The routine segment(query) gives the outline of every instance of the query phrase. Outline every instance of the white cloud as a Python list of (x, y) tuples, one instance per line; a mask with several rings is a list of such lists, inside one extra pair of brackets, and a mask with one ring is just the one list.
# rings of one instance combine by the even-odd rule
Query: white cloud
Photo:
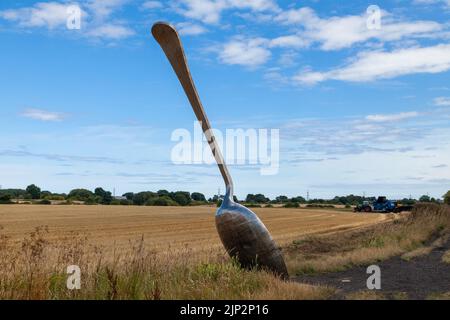
[(437, 106), (450, 106), (450, 97), (438, 97), (434, 99), (434, 104)]
[(422, 4), (426, 5), (435, 4), (441, 4), (441, 3), (445, 5), (450, 7), (450, 0), (414, 0), (413, 3), (418, 5), (422, 5)]
[(120, 8), (128, 2), (130, 0), (91, 0), (87, 2), (86, 6), (89, 10), (91, 12), (98, 18), (103, 19), (109, 16), (116, 10)]
[[(90, 0), (81, 4), (82, 22), (82, 30), (77, 34), (87, 37), (111, 39), (117, 40), (125, 38), (134, 34), (133, 30), (122, 23), (111, 22), (110, 16), (130, 0)], [(57, 2), (40, 2), (31, 7), (27, 7), (0, 11), (0, 17), (9, 21), (17, 22), (20, 27), (30, 28), (41, 27), (46, 27), (49, 29), (66, 28), (67, 22), (71, 15), (67, 10), (73, 3), (62, 4)]]
[(40, 3), (36, 3), (33, 7), (29, 7), (17, 9), (12, 9), (0, 11), (0, 17), (6, 20), (16, 22), (23, 27), (45, 27), (49, 29), (53, 29), (57, 27), (66, 26), (69, 15), (67, 11), (71, 4), (63, 4), (56, 2), (42, 2)]
[(304, 48), (309, 46), (309, 41), (299, 36), (294, 35), (290, 35), (288, 36), (283, 36), (275, 38), (270, 41), (270, 46), (273, 47), (280, 47), (284, 48), (288, 47), (293, 48)]
[(143, 3), (141, 7), (144, 9), (148, 9), (149, 10), (154, 9), (158, 9), (163, 7), (163, 4), (159, 1), (147, 1)]
[(305, 8), (287, 10), (279, 13), (275, 20), (285, 24), (297, 26), (301, 29), (296, 36), (302, 39), (306, 42), (319, 43), (322, 50), (337, 50), (350, 47), (357, 43), (363, 43), (372, 39), (378, 40), (382, 42), (397, 41), (405, 38), (422, 37), (438, 37), (443, 29), (443, 26), (436, 22), (432, 21), (416, 21), (410, 22), (394, 21), (388, 12), (382, 12), (382, 24), (380, 30), (372, 29), (367, 29), (367, 23), (368, 15), (365, 13), (361, 15), (352, 15), (340, 17), (331, 17), (327, 19), (320, 18), (313, 9), (305, 7)]
[(267, 40), (262, 38), (245, 39), (241, 38), (237, 38), (225, 44), (220, 50), (219, 54), (219, 58), (222, 63), (234, 65), (241, 65), (249, 67), (255, 67), (262, 64), (266, 63), (271, 56), (271, 52), (266, 48)]
[(392, 122), (399, 121), (411, 118), (415, 118), (420, 114), (417, 112), (413, 111), (411, 112), (405, 112), (394, 114), (382, 114), (370, 115), (366, 116), (366, 120), (376, 122)]
[(134, 34), (133, 30), (125, 26), (116, 24), (103, 24), (98, 27), (94, 28), (87, 33), (88, 36), (96, 38), (105, 38), (117, 40), (125, 38), (130, 36)]
[(21, 116), (32, 119), (36, 120), (45, 121), (62, 121), (66, 116), (66, 115), (62, 113), (52, 112), (44, 110), (38, 109), (34, 109), (30, 108), (21, 113)]
[(292, 78), (300, 84), (312, 85), (328, 80), (337, 80), (355, 82), (365, 82), (391, 78), (405, 75), (421, 73), (438, 73), (450, 70), (450, 45), (441, 44), (435, 46), (422, 48), (418, 47), (395, 50), (391, 52), (381, 51), (368, 51), (358, 54), (356, 58), (345, 66), (330, 71), (322, 72), (302, 71)]
[(219, 22), (223, 11), (229, 9), (248, 9), (254, 11), (276, 10), (279, 8), (273, 0), (181, 0), (175, 8), (177, 12), (189, 18), (200, 20), (205, 23), (214, 24)]
[(198, 24), (188, 22), (184, 22), (182, 23), (178, 23), (177, 26), (178, 32), (182, 35), (197, 35), (202, 34), (207, 32), (207, 29), (204, 27)]

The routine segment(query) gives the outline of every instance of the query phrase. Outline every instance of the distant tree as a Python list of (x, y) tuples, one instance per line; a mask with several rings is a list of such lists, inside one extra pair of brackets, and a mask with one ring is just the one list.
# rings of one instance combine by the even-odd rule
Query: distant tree
[(52, 195), (53, 194), (49, 191), (41, 191), (40, 196), (41, 199), (50, 199), (50, 198)]
[(95, 189), (94, 194), (99, 198), (99, 202), (106, 205), (110, 204), (112, 201), (113, 200), (112, 193), (108, 191), (106, 191), (102, 188), (99, 187)]
[(178, 203), (179, 205), (184, 206), (189, 205), (191, 201), (191, 196), (189, 192), (180, 191), (176, 191), (178, 192), (171, 193), (171, 199)]
[(444, 203), (449, 204), (450, 206), (450, 190), (443, 196), (444, 198)]
[(169, 196), (170, 194), (170, 192), (166, 190), (158, 190), (157, 193), (158, 196)]
[(122, 195), (122, 196), (126, 198), (126, 199), (131, 201), (133, 199), (134, 195), (134, 194), (133, 192), (129, 192)]
[(74, 189), (69, 192), (68, 197), (71, 200), (81, 201), (85, 201), (85, 202), (89, 200), (90, 202), (94, 197), (94, 193), (91, 192), (91, 191), (84, 189)]
[(193, 192), (191, 195), (192, 200), (197, 201), (206, 201), (206, 200), (205, 196), (201, 193), (197, 192)]
[(145, 192), (141, 192), (134, 194), (132, 201), (133, 201), (133, 204), (138, 205), (143, 205), (149, 200), (158, 196), (158, 195), (153, 192), (147, 191)]
[(168, 196), (158, 196), (160, 197), (153, 198), (146, 202), (146, 205), (151, 206), (176, 206), (180, 205)]
[(246, 198), (245, 202), (250, 203), (266, 203), (270, 201), (270, 199), (265, 197), (263, 194), (248, 194)]
[(405, 205), (414, 205), (416, 202), (416, 200), (407, 198), (405, 198), (401, 200), (401, 203)]
[(428, 195), (424, 195), (420, 197), (419, 201), (422, 202), (431, 202), (431, 200), (429, 196)]
[(35, 185), (33, 184), (31, 185), (29, 185), (26, 189), (26, 193), (28, 193), (31, 197), (31, 199), (40, 199), (41, 193), (41, 189)]
[(288, 201), (288, 197), (283, 195), (279, 195), (281, 196), (276, 197), (275, 202), (278, 203), (284, 203)]
[(306, 199), (305, 198), (301, 196), (296, 196), (298, 197), (293, 197), (290, 201), (290, 202), (301, 203), (306, 203)]
[(300, 206), (298, 202), (289, 202), (285, 204), (284, 207), (287, 208), (299, 208)]
[(10, 194), (9, 194), (4, 193), (0, 194), (0, 204), (8, 204), (12, 203), (11, 200), (12, 198)]

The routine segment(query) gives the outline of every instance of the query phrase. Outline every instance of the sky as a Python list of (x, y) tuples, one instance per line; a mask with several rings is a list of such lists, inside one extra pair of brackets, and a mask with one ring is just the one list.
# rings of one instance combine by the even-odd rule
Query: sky
[[(52, 192), (66, 192), (79, 187), (91, 189), (101, 186), (119, 195), (129, 191), (181, 190), (202, 192), (209, 197), (224, 189), (222, 179), (215, 165), (172, 163), (171, 153), (177, 142), (171, 139), (174, 130), (183, 128), (193, 133), (195, 117), (178, 81), (162, 51), (149, 32), (155, 21), (167, 21), (178, 28), (198, 91), (213, 127), (220, 130), (258, 128), (279, 129), (279, 169), (276, 175), (261, 175), (260, 168), (252, 164), (230, 166), (238, 199), (249, 193), (262, 193), (272, 198), (279, 195), (325, 198), (349, 194), (373, 196), (385, 195), (391, 198), (418, 197), (424, 194), (440, 198), (450, 187), (450, 0), (350, 1), (198, 0), (159, 1), (87, 0), (83, 1), (0, 1), (0, 185), (4, 188), (23, 188), (32, 183)], [(75, 5), (81, 9), (80, 29), (68, 28), (69, 9)], [(368, 24), (374, 16), (369, 5), (379, 6), (380, 25)]]

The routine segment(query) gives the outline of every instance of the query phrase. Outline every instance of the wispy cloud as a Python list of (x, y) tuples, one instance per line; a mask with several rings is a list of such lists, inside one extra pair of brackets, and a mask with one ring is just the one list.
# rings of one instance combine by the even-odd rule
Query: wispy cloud
[(135, 33), (131, 28), (122, 25), (116, 24), (105, 24), (97, 27), (93, 29), (86, 33), (91, 37), (100, 38), (104, 38), (113, 39), (117, 40), (129, 37)]
[(102, 163), (121, 164), (125, 162), (120, 159), (106, 157), (88, 156), (65, 155), (61, 154), (45, 153), (35, 153), (23, 150), (0, 150), (0, 156), (9, 157), (31, 157), (44, 159), (49, 160), (65, 162), (68, 161), (74, 161), (94, 163)]
[(163, 4), (159, 1), (146, 1), (141, 5), (142, 9), (147, 9), (149, 10), (154, 9), (158, 9), (163, 7)]
[(34, 109), (30, 108), (25, 110), (21, 113), (21, 116), (24, 117), (36, 120), (43, 121), (49, 121), (51, 122), (60, 121), (64, 120), (67, 116), (66, 114), (57, 112), (53, 112), (40, 109)]
[(298, 83), (305, 85), (312, 85), (329, 80), (336, 80), (354, 82), (367, 82), (376, 80), (393, 78), (406, 75), (422, 73), (438, 73), (450, 70), (450, 45), (446, 44), (442, 44), (430, 47), (417, 47), (395, 50), (390, 52), (384, 51), (366, 51), (356, 55), (358, 56), (345, 66), (328, 71), (323, 72), (305, 71), (301, 71), (292, 79)]
[(411, 111), (413, 112), (405, 112), (394, 114), (380, 114), (370, 115), (366, 116), (366, 120), (372, 121), (375, 122), (389, 122), (400, 121), (406, 119), (417, 117), (419, 113), (415, 111)]
[(271, 57), (271, 53), (266, 47), (267, 42), (266, 39), (260, 38), (246, 39), (240, 38), (236, 38), (223, 45), (220, 49), (219, 54), (219, 58), (222, 63), (233, 65), (240, 65), (248, 67), (255, 67), (264, 64)]
[(232, 9), (245, 10), (250, 10), (255, 12), (268, 11), (266, 10), (275, 11), (279, 9), (275, 1), (271, 0), (181, 0), (176, 2), (173, 6), (176, 12), (188, 18), (199, 20), (205, 23), (212, 24), (216, 24), (220, 21), (221, 15), (223, 11)]
[(32, 7), (27, 7), (16, 9), (12, 9), (0, 11), (0, 17), (7, 20), (16, 22), (23, 27), (44, 27), (52, 29), (66, 25), (69, 15), (68, 11), (67, 11), (71, 4), (64, 4), (57, 2), (41, 2), (36, 4)]
[(181, 22), (183, 23), (178, 23), (177, 26), (178, 32), (182, 35), (197, 35), (202, 34), (207, 32), (207, 29), (204, 27), (202, 25), (188, 22)]
[(290, 37), (297, 38), (301, 41), (312, 43), (318, 43), (321, 49), (326, 50), (338, 50), (351, 47), (355, 44), (366, 42), (369, 40), (377, 40), (383, 42), (397, 41), (406, 38), (439, 37), (440, 33), (445, 27), (435, 21), (395, 21), (388, 12), (382, 12), (383, 23), (381, 29), (369, 29), (367, 26), (368, 14), (341, 16), (336, 16), (328, 18), (320, 18), (313, 9), (306, 7), (297, 9), (290, 9), (279, 13), (275, 20), (283, 24), (292, 25), (298, 28), (302, 28), (297, 34)]
[(437, 106), (450, 106), (450, 97), (438, 97), (434, 99), (434, 104)]
[(75, 3), (43, 2), (36, 3), (32, 6), (0, 11), (0, 18), (15, 23), (21, 28), (45, 28), (53, 30), (67, 31), (67, 23), (71, 16), (71, 12), (67, 9), (76, 4), (80, 9), (81, 13), (81, 29), (76, 34), (88, 38), (119, 40), (134, 35), (134, 30), (124, 24), (123, 20), (116, 20), (112, 18), (113, 13), (120, 9), (130, 1), (128, 0), (90, 0), (79, 4)]

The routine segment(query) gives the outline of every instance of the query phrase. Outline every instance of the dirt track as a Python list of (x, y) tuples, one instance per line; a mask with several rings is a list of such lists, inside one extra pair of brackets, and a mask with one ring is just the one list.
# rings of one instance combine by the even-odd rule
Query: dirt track
[[(385, 298), (392, 299), (398, 297), (401, 293), (405, 299), (426, 299), (435, 294), (439, 294), (450, 292), (450, 264), (443, 263), (442, 258), (445, 251), (450, 249), (450, 240), (443, 245), (434, 249), (430, 254), (407, 261), (399, 257), (392, 258), (377, 264), (381, 270), (381, 289), (376, 292), (382, 294)], [(334, 299), (343, 299), (349, 294), (364, 291), (369, 291), (366, 286), (367, 279), (370, 275), (365, 273), (367, 266), (362, 267), (357, 267), (341, 272), (302, 276), (296, 277), (295, 281), (312, 284), (325, 284), (339, 289)]]

